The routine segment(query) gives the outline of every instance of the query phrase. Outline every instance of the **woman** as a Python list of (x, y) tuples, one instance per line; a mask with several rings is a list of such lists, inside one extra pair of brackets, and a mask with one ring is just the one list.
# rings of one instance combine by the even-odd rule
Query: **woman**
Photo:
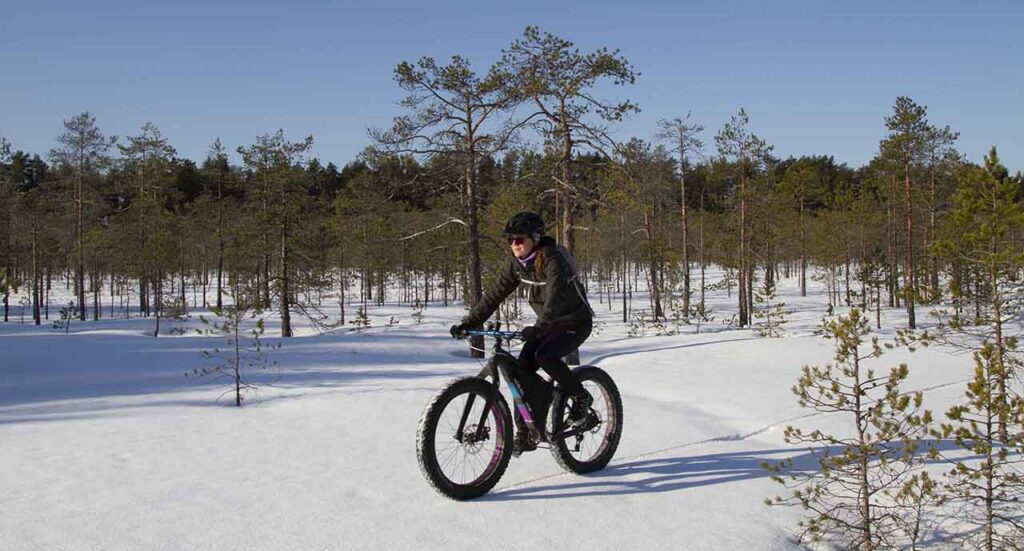
[[(579, 281), (575, 260), (566, 248), (557, 244), (553, 238), (544, 235), (544, 223), (539, 214), (524, 211), (509, 219), (503, 233), (510, 245), (513, 256), (498, 276), (496, 284), (489, 289), (459, 324), (451, 327), (452, 336), (459, 336), (467, 329), (481, 326), (507, 297), (522, 283), (529, 285), (528, 301), (537, 315), (536, 324), (521, 330), (525, 341), (519, 358), (529, 369), (520, 382), (524, 387), (525, 395), (531, 398), (531, 408), (538, 416), (538, 421), (542, 424), (551, 400), (551, 388), (535, 371), (542, 367), (572, 400), (569, 422), (571, 426), (579, 426), (586, 420), (593, 399), (561, 358), (579, 347), (590, 336), (594, 315), (586, 298), (585, 290)], [(527, 451), (537, 447), (521, 429), (516, 436), (517, 451)]]

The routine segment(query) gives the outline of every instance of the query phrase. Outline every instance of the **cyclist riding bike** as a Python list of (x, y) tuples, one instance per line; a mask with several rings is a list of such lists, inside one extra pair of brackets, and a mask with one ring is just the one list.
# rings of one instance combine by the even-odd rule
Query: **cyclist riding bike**
[[(496, 284), (489, 289), (459, 324), (451, 326), (452, 337), (460, 336), (465, 330), (479, 327), (521, 283), (529, 286), (528, 301), (537, 315), (536, 324), (521, 330), (525, 341), (519, 357), (526, 369), (519, 376), (532, 411), (539, 412), (541, 425), (552, 400), (552, 386), (536, 373), (541, 367), (573, 402), (567, 422), (572, 426), (580, 426), (586, 422), (593, 399), (562, 359), (580, 346), (591, 334), (593, 322), (593, 312), (587, 300), (585, 290), (579, 279), (575, 261), (570, 252), (544, 233), (544, 223), (540, 215), (532, 212), (522, 212), (509, 219), (503, 232), (510, 245), (513, 255), (499, 275)], [(535, 449), (538, 445), (523, 428), (522, 420), (516, 415), (515, 447), (517, 454)]]

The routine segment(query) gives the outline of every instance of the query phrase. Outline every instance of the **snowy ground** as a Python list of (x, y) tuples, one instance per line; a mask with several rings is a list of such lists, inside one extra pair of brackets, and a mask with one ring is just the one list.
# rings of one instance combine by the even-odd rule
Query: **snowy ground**
[[(463, 345), (447, 337), (447, 327), (462, 315), (462, 307), (427, 307), (422, 324), (415, 323), (407, 306), (370, 310), (376, 324), (394, 314), (401, 322), (393, 327), (318, 335), (307, 327), (273, 353), (280, 367), (255, 375), (262, 387), (243, 409), (220, 397), (227, 384), (184, 377), (184, 373), (202, 364), (199, 349), (216, 347), (218, 338), (201, 336), (147, 337), (152, 320), (112, 320), (72, 324), (70, 336), (44, 327), (0, 323), (0, 549), (265, 549), (464, 548), (474, 544), (500, 548), (550, 547), (565, 548), (789, 549), (799, 510), (766, 507), (762, 500), (781, 491), (760, 465), (766, 461), (806, 457), (806, 451), (786, 446), (781, 435), (786, 424), (839, 428), (844, 420), (831, 416), (808, 416), (790, 392), (802, 365), (827, 363), (832, 354), (829, 341), (813, 335), (826, 301), (818, 289), (802, 300), (790, 280), (783, 282), (781, 296), (795, 310), (784, 339), (764, 339), (752, 331), (728, 329), (716, 321), (697, 336), (691, 328), (674, 337), (627, 338), (618, 308), (597, 307), (605, 325), (583, 348), (583, 362), (601, 366), (615, 378), (623, 394), (626, 426), (616, 458), (606, 470), (585, 477), (563, 473), (544, 449), (514, 460), (492, 494), (463, 504), (443, 499), (427, 485), (416, 464), (414, 435), (422, 407), (448, 380), (480, 370)], [(886, 353), (878, 367), (907, 361), (912, 369), (907, 390), (926, 389), (926, 403), (938, 416), (960, 395), (972, 369), (971, 357), (927, 349)], [(883, 336), (889, 338), (902, 313), (885, 311)], [(733, 300), (718, 292), (711, 303), (721, 312), (733, 311)]]

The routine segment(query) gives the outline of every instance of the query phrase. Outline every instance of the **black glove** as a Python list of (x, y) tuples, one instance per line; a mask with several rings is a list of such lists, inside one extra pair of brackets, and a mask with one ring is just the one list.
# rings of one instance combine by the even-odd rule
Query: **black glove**
[(464, 331), (470, 327), (464, 323), (459, 324), (453, 325), (450, 328), (450, 333), (453, 338), (461, 338), (465, 336)]
[(524, 340), (528, 341), (532, 341), (538, 338), (542, 334), (542, 330), (536, 326), (526, 326), (520, 332)]

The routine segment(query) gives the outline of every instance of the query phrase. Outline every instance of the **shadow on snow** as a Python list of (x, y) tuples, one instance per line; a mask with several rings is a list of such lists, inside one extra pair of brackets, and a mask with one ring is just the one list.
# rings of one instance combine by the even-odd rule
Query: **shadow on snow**
[[(792, 448), (773, 449), (635, 460), (612, 465), (598, 472), (584, 475), (572, 482), (544, 485), (514, 487), (485, 496), (483, 500), (526, 500), (621, 495), (671, 492), (773, 476), (763, 465), (767, 463), (773, 465), (787, 459), (792, 461), (792, 467), (782, 473), (811, 473), (817, 465), (815, 453)], [(935, 443), (941, 452), (960, 449), (951, 441), (943, 440)], [(839, 453), (840, 447), (834, 446), (828, 448), (830, 454)]]

